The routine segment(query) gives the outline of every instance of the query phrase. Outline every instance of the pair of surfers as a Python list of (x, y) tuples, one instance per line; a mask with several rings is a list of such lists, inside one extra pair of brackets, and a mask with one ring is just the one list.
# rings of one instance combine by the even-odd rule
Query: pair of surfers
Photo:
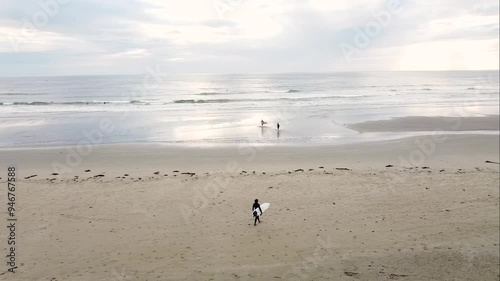
[[(263, 120), (261, 120), (261, 126), (265, 126), (264, 125), (268, 123)], [(280, 129), (280, 125), (278, 121), (277, 126), (277, 130), (279, 130)]]

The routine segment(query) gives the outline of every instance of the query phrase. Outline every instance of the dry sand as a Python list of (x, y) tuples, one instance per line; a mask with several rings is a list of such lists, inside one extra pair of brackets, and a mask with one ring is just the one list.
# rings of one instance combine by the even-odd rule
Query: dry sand
[[(0, 150), (3, 167), (0, 184), (6, 186), (6, 164), (15, 163), (19, 171), (18, 190), (18, 273), (9, 273), (3, 264), (0, 280), (499, 280), (499, 136), (462, 135), (443, 138), (424, 137), (379, 143), (315, 147), (218, 147), (202, 148), (152, 145), (98, 145), (73, 168), (65, 160), (71, 148)], [(257, 227), (252, 226), (251, 207), (254, 197), (272, 204)], [(53, 176), (52, 163), (66, 164), (69, 169)], [(7, 252), (6, 232), (1, 232), (2, 254)], [(6, 224), (7, 207), (1, 207), (0, 214)], [(6, 206), (6, 194), (1, 196), (1, 206)]]

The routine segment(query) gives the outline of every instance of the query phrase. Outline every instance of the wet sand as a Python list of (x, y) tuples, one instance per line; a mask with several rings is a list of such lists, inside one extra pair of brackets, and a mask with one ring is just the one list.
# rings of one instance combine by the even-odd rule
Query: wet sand
[(499, 115), (489, 115), (491, 116), (469, 117), (423, 117), (417, 116), (394, 118), (387, 120), (370, 121), (361, 123), (351, 124), (348, 127), (363, 133), (372, 132), (411, 132), (426, 131), (430, 132), (437, 131), (498, 131), (500, 127)]

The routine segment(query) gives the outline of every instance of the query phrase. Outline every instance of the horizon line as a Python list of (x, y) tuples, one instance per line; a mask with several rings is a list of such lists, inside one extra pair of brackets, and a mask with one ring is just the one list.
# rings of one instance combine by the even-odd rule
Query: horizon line
[[(326, 71), (314, 72), (310, 71), (298, 72), (251, 72), (245, 73), (205, 72), (189, 72), (169, 73), (167, 72), (161, 75), (163, 76), (168, 75), (266, 75), (289, 74), (317, 74), (350, 73), (364, 73), (387, 72), (472, 72), (491, 71), (495, 71), (499, 72), (500, 69), (484, 69), (480, 70), (474, 69), (464, 69), (462, 70), (355, 70), (333, 71)], [(34, 77), (71, 77), (94, 76), (137, 76), (144, 75), (144, 73), (133, 73), (129, 74), (73, 74), (63, 75), (59, 74), (47, 75), (20, 75), (4, 76), (0, 76), (0, 78), (11, 78)]]

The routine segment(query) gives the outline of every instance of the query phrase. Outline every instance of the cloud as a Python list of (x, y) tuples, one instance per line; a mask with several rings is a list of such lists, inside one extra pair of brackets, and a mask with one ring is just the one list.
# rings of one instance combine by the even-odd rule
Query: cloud
[[(0, 11), (0, 75), (55, 74), (101, 74), (142, 73), (147, 65), (161, 64), (171, 72), (280, 72), (414, 69), (483, 69), (499, 68), (490, 61), (498, 60), (499, 43), (498, 0), (445, 0), (399, 1), (403, 11), (386, 18), (378, 32), (373, 24), (384, 19), (392, 0), (277, 0), (272, 2), (261, 0), (188, 0), (184, 1), (162, 0), (100, 1), (96, 0), (72, 1), (57, 7), (57, 13), (50, 15), (45, 26), (34, 25), (34, 16), (46, 10), (37, 1), (19, 0), (15, 1), (3, 1)], [(360, 33), (371, 32), (375, 35), (368, 35), (369, 43), (365, 46), (355, 46)], [(356, 48), (348, 60), (341, 47), (347, 44)], [(222, 14), (216, 9), (219, 4), (226, 5)], [(42, 0), (40, 3), (53, 3), (60, 0)], [(453, 54), (451, 59), (442, 57), (448, 54)], [(36, 28), (26, 28), (30, 24)]]

